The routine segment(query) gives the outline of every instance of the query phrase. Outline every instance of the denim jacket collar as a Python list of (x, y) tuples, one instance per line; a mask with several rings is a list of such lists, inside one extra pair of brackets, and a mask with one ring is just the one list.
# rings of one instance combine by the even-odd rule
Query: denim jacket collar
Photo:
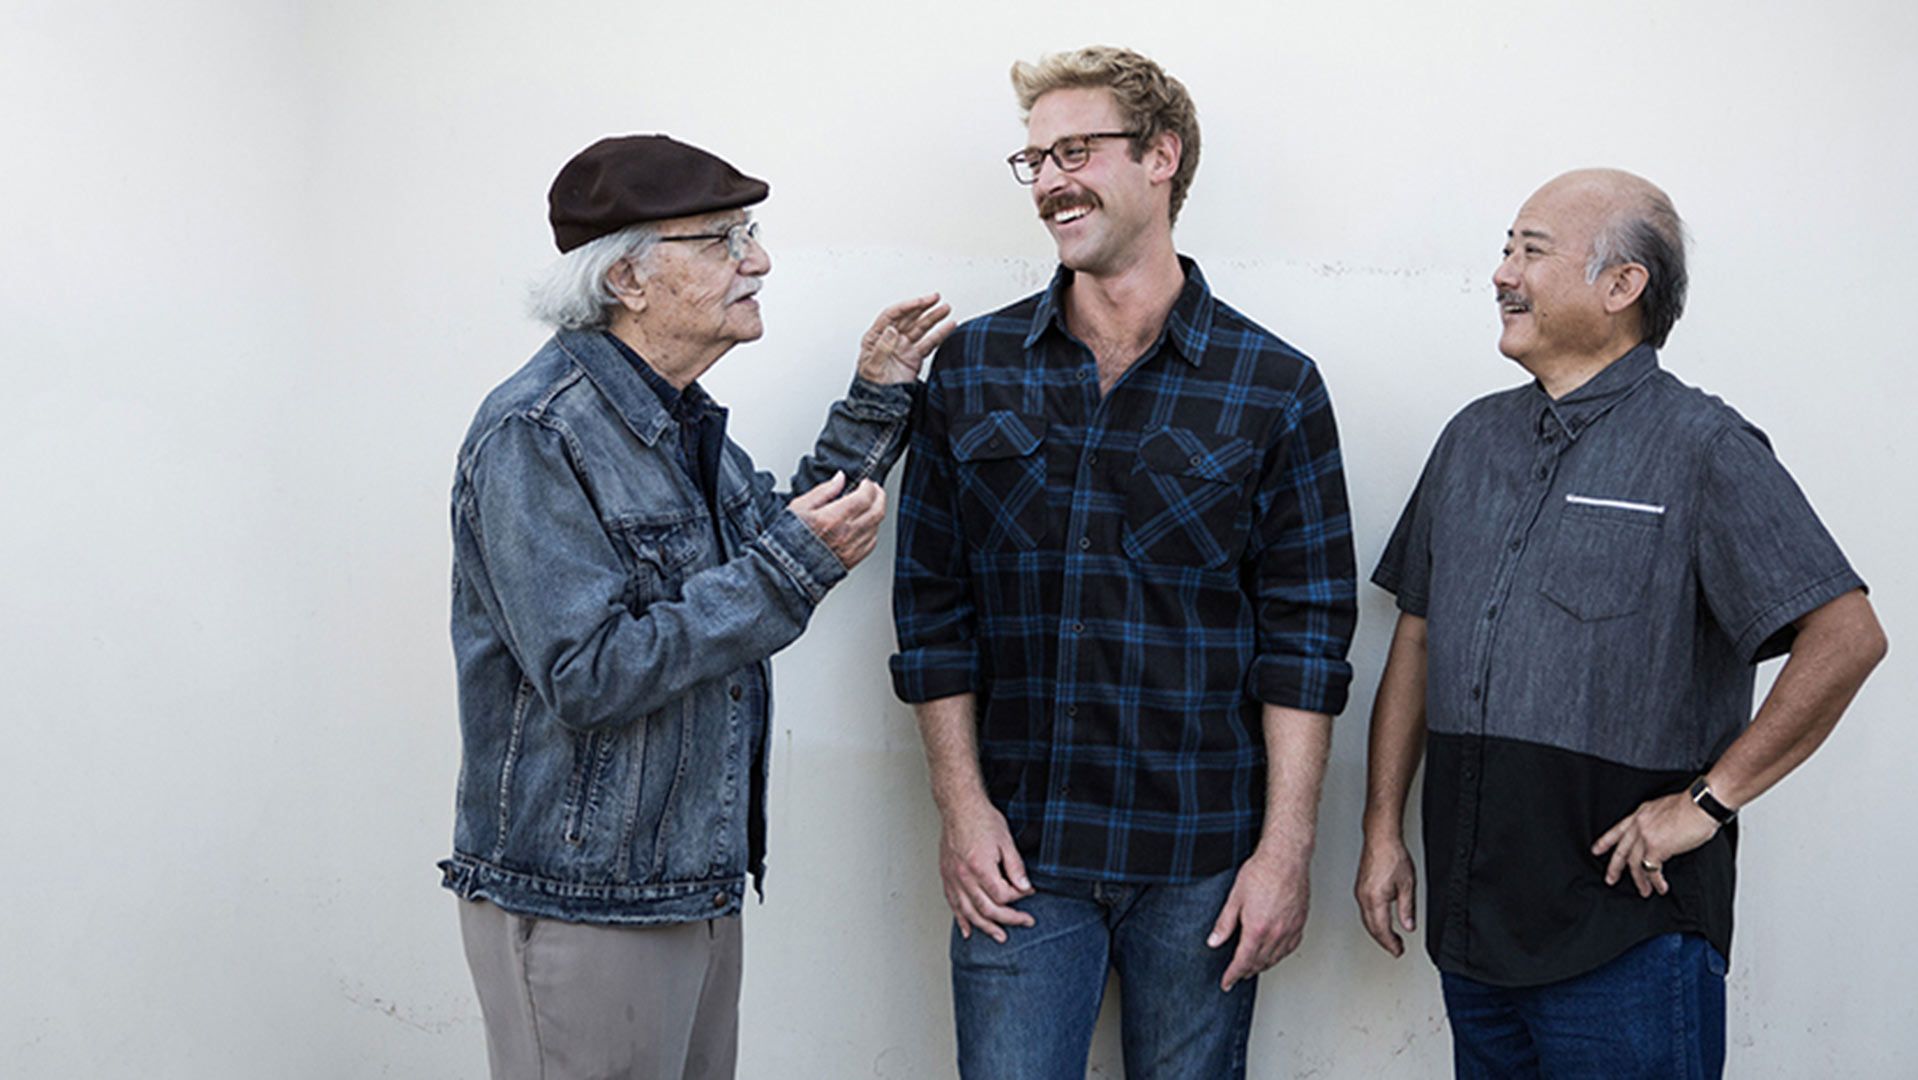
[(654, 445), (673, 421), (653, 391), (613, 343), (597, 330), (565, 330), (554, 337), (558, 347), (576, 362), (637, 437), (648, 446)]

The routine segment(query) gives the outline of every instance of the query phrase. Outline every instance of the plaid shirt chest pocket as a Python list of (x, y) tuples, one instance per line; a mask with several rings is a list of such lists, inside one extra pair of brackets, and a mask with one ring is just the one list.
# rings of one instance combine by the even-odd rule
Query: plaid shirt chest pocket
[(1049, 521), (1043, 419), (1008, 410), (996, 410), (955, 420), (951, 442), (957, 483), (958, 509), (968, 544), (983, 553), (1033, 549), (1045, 539)]
[(1122, 544), (1128, 556), (1139, 562), (1216, 569), (1236, 560), (1246, 544), (1247, 530), (1235, 527), (1257, 454), (1250, 440), (1178, 427), (1161, 427), (1145, 433), (1128, 487)]

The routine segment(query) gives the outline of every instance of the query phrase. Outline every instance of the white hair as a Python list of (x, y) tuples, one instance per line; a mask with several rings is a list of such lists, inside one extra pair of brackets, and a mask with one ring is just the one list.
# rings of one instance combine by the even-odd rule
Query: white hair
[(622, 260), (642, 258), (658, 241), (658, 233), (651, 222), (642, 222), (592, 240), (563, 254), (528, 286), (527, 311), (534, 319), (560, 330), (603, 329), (610, 323), (610, 310), (618, 302), (607, 284), (608, 273)]

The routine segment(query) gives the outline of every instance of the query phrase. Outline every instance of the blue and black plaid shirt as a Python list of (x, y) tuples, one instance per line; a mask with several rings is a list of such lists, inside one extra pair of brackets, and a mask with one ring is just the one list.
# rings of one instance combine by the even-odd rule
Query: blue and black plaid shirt
[(1344, 707), (1351, 669), (1344, 659), (1355, 620), (1355, 569), (1337, 435), (1329, 400), (1312, 361), (1212, 296), (1195, 264), (1183, 259), (1188, 279), (1159, 339), (1102, 399), (1093, 353), (1066, 330), (1062, 302), (1072, 272), (1061, 268), (1047, 291), (963, 325), (938, 353), (911, 446), (900, 504), (894, 603), (900, 651), (891, 662), (897, 695), (911, 703), (976, 693), (983, 778), (1031, 871), (1113, 881), (1186, 882), (1235, 867), (1257, 846), (1266, 801), (1261, 702), (1332, 714)]

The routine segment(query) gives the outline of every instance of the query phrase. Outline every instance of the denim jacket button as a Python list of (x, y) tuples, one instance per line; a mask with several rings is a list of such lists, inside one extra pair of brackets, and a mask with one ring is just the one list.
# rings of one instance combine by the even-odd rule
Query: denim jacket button
[(743, 688), (736, 684), (730, 687), (728, 692), (730, 697), (733, 701), (739, 701), (743, 696)]
[(716, 909), (725, 907), (728, 901), (728, 897), (725, 893), (721, 892), (715, 894), (713, 898), (713, 905)]

